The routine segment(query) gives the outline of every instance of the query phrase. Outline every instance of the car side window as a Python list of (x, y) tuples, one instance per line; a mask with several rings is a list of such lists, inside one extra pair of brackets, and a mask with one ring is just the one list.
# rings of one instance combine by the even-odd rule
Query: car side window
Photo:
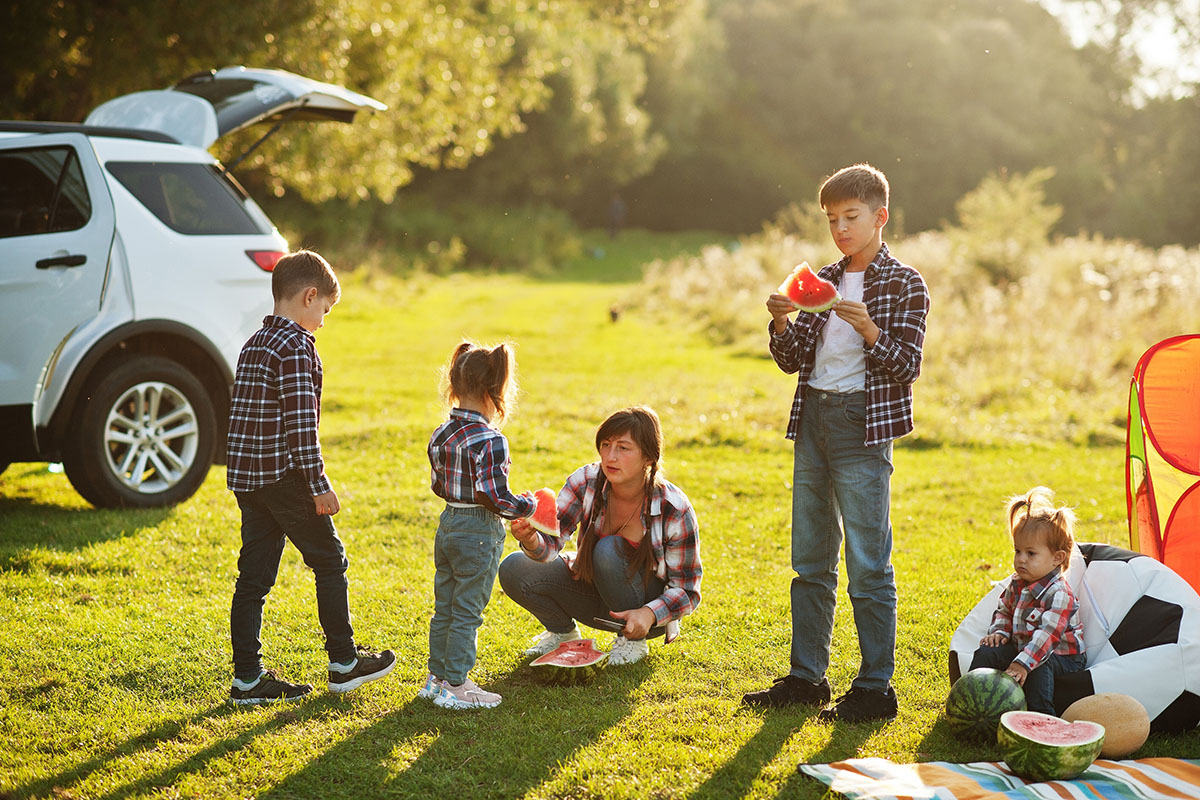
[(105, 167), (131, 193), (162, 222), (179, 233), (191, 235), (262, 234), (271, 232), (271, 226), (247, 211), (244, 199), (225, 175), (213, 165), (196, 163), (149, 162), (108, 162)]
[(86, 225), (91, 216), (91, 202), (79, 160), (73, 147), (65, 146), (5, 150), (0, 153), (0, 238), (77, 230)]

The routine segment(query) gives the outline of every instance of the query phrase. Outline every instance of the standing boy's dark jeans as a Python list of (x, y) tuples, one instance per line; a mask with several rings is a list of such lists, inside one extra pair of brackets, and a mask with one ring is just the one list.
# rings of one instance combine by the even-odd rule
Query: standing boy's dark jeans
[[(1077, 672), (1086, 668), (1086, 654), (1068, 655), (1050, 654), (1042, 664), (1027, 674), (1023, 688), (1029, 710), (1057, 716), (1053, 701), (1055, 677), (1059, 675)], [(1002, 671), (1012, 664), (1018, 653), (1016, 646), (1010, 641), (997, 647), (982, 645), (975, 651), (970, 668), (991, 667)]]
[(274, 585), (286, 540), (292, 541), (315, 576), (318, 617), (326, 639), (325, 647), (331, 662), (349, 662), (356, 656), (350, 619), (346, 573), (348, 562), (330, 516), (316, 514), (315, 505), (306, 482), (299, 472), (289, 471), (279, 482), (253, 491), (235, 493), (242, 515), (241, 533), (242, 545), (238, 561), (238, 575), (231, 608), (231, 638), (235, 676), (242, 681), (254, 681), (262, 671), (260, 634), (265, 597)]

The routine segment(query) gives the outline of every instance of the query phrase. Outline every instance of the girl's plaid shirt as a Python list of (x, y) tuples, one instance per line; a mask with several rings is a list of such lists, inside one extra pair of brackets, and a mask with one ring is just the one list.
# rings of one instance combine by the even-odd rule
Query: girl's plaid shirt
[(1002, 593), (988, 632), (1004, 634), (1020, 651), (1015, 659), (1030, 671), (1041, 665), (1050, 654), (1075, 655), (1085, 653), (1077, 601), (1060, 569), (1056, 569), (1036, 582), (1028, 583), (1013, 574), (1009, 584)]
[[(879, 444), (905, 435), (913, 430), (912, 394), (911, 385), (919, 376), (930, 300), (924, 281), (918, 271), (892, 258), (885, 243), (867, 268), (864, 280), (864, 301), (871, 319), (881, 329), (876, 343), (866, 350), (866, 446)], [(805, 388), (813, 369), (818, 338), (832, 311), (816, 314), (800, 312), (782, 333), (775, 333), (773, 319), (769, 324), (769, 349), (778, 366), (786, 373), (797, 373), (798, 379), (786, 436), (790, 440), (798, 437)], [(850, 261), (848, 256), (821, 269), (818, 276), (837, 285)]]
[(431, 465), (431, 488), (436, 495), (449, 502), (477, 505), (476, 493), (485, 495), (503, 517), (510, 519), (529, 517), (536, 508), (536, 501), (532, 493), (515, 496), (508, 487), (508, 474), (510, 462), (507, 440), (499, 431), (489, 426), (485, 417), (480, 412), (454, 407), (449, 419), (435, 430), (426, 449)]
[(312, 334), (294, 321), (281, 316), (269, 315), (263, 319), (263, 327), (246, 342), (240, 353), (232, 396), (227, 444), (227, 487), (234, 492), (247, 492), (278, 482), (290, 468), (303, 473), (313, 497), (332, 490), (325, 473), (318, 433), (323, 375), (322, 366)]
[[(654, 612), (658, 625), (668, 623), (668, 641), (674, 637), (677, 627), (674, 622), (699, 606), (702, 571), (699, 550), (698, 523), (690, 501), (680, 489), (668, 481), (660, 479), (649, 496), (647, 536), (653, 548), (657, 577), (666, 584), (662, 595), (645, 604)], [(597, 500), (595, 489), (599, 473), (599, 463), (593, 463), (580, 468), (571, 475), (556, 499), (561, 537), (538, 533), (539, 544), (532, 548), (522, 548), (531, 559), (547, 562), (559, 553)], [(604, 495), (597, 501), (603, 503), (607, 496), (607, 485)]]

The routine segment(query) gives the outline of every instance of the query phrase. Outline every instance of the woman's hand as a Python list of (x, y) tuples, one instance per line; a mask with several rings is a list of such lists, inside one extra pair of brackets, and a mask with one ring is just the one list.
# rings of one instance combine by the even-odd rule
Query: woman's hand
[(537, 531), (529, 522), (527, 518), (522, 518), (511, 520), (510, 526), (513, 537), (519, 542), (527, 547), (535, 547), (537, 544)]
[(609, 615), (625, 622), (625, 626), (622, 635), (628, 639), (643, 639), (657, 622), (657, 618), (652, 610), (646, 606), (625, 611), (611, 611)]

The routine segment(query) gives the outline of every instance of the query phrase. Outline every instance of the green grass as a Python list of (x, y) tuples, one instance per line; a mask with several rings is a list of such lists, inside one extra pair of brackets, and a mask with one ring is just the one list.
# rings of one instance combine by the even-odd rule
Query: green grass
[[(351, 602), (358, 641), (397, 650), (400, 662), (392, 677), (340, 699), (322, 690), (324, 661), (310, 575), (290, 547), (265, 612), (264, 645), (270, 667), (319, 686), (313, 700), (286, 707), (236, 711), (223, 706), (229, 683), (228, 613), (238, 550), (238, 514), (219, 467), (192, 500), (170, 510), (93, 511), (46, 465), (16, 464), (0, 475), (0, 733), (0, 798), (58, 798), (589, 797), (822, 797), (822, 788), (796, 772), (797, 764), (868, 755), (903, 761), (996, 759), (997, 751), (952, 740), (939, 716), (948, 686), (946, 646), (959, 620), (1008, 568), (1008, 545), (998, 512), (1007, 495), (1044, 482), (1080, 511), (1082, 541), (1125, 542), (1122, 449), (1057, 443), (970, 447), (900, 446), (893, 486), (894, 554), (900, 598), (897, 684), (902, 714), (888, 725), (831, 725), (802, 710), (763, 714), (739, 707), (740, 695), (787, 671), (790, 449), (782, 434), (794, 383), (769, 361), (718, 349), (680, 326), (631, 312), (612, 323), (608, 309), (628, 294), (644, 256), (697, 248), (700, 238), (635, 236), (612, 245), (594, 236), (606, 257), (585, 257), (557, 276), (346, 277), (343, 299), (317, 338), (327, 368), (323, 445), (343, 510), (336, 520), (350, 559)], [(432, 537), (441, 503), (428, 491), (427, 436), (445, 415), (436, 393), (437, 371), (460, 336), (516, 340), (524, 396), (506, 433), (513, 447), (513, 487), (559, 486), (568, 471), (591, 459), (594, 428), (610, 411), (633, 402), (654, 405), (663, 417), (668, 476), (689, 494), (699, 514), (705, 570), (702, 603), (673, 645), (654, 644), (647, 662), (608, 671), (588, 686), (562, 689), (539, 684), (519, 654), (539, 625), (497, 589), (481, 630), (476, 679), (506, 698), (496, 710), (470, 714), (444, 711), (413, 697), (424, 675), (426, 625), (432, 609)], [(853, 624), (844, 589), (839, 598), (830, 681), (844, 691), (858, 666)], [(1194, 736), (1154, 737), (1138, 754), (1200, 757), (1200, 742)]]

